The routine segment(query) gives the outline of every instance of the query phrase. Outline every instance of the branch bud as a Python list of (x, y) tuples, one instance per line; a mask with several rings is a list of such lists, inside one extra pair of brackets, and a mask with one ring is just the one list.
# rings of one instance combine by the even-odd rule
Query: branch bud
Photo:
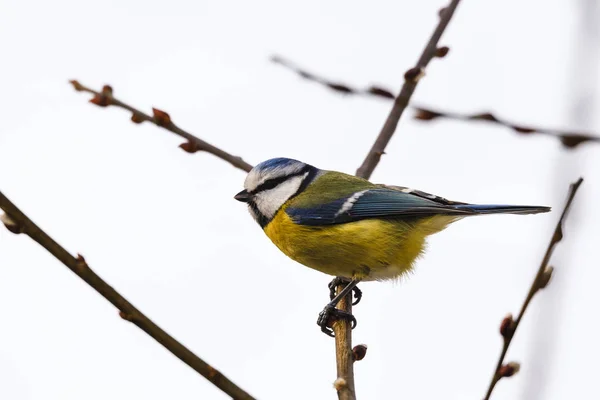
[(479, 113), (481, 114), (476, 114), (469, 117), (469, 119), (474, 120), (482, 120), (494, 122), (498, 122), (498, 120), (493, 114), (489, 113)]
[(498, 371), (498, 379), (502, 378), (514, 376), (516, 374), (520, 371), (520, 364), (517, 362), (510, 362), (507, 364), (502, 365)]
[(97, 105), (99, 107), (108, 107), (110, 104), (110, 98), (100, 93), (101, 94), (96, 94), (90, 99), (90, 103)]
[(347, 381), (343, 378), (338, 378), (334, 381), (333, 385), (336, 390), (338, 392), (347, 386)]
[(500, 329), (499, 330), (502, 337), (506, 339), (511, 337), (513, 335), (516, 325), (512, 315), (510, 313), (505, 316), (500, 325)]
[(137, 124), (143, 123), (142, 122), (146, 119), (144, 119), (143, 115), (140, 114), (136, 112), (134, 112), (131, 117), (131, 121)]
[(113, 92), (113, 90), (111, 86), (109, 85), (104, 85), (102, 88), (101, 93), (102, 95), (107, 96), (112, 96)]
[(443, 58), (444, 57), (448, 54), (450, 49), (446, 46), (441, 46), (443, 47), (438, 47), (435, 51), (434, 56), (439, 58)]
[(590, 136), (578, 134), (573, 134), (571, 135), (564, 135), (560, 136), (561, 143), (566, 147), (569, 148), (574, 148), (580, 144), (590, 141), (594, 140), (594, 138)]
[(201, 150), (200, 149), (196, 144), (190, 141), (187, 141), (187, 142), (180, 144), (179, 147), (185, 151), (191, 154)]
[(19, 234), (24, 232), (24, 226), (23, 226), (19, 224), (11, 218), (8, 214), (4, 213), (0, 213), (0, 220), (5, 226), (9, 231), (15, 234)]
[(540, 276), (538, 283), (538, 289), (542, 289), (546, 288), (550, 281), (553, 275), (554, 267), (550, 266), (547, 266), (544, 270)]
[(514, 125), (516, 126), (512, 126), (513, 130), (514, 130), (518, 133), (524, 134), (528, 134), (536, 132), (537, 131), (533, 128), (531, 128), (523, 126), (518, 126)]
[(326, 86), (335, 91), (346, 94), (354, 93), (355, 91), (351, 88), (342, 84), (328, 83), (326, 83)]
[(414, 83), (418, 82), (424, 75), (425, 77), (425, 71), (423, 68), (417, 67), (413, 67), (405, 72), (404, 77), (406, 81), (410, 81)]
[(413, 118), (416, 119), (424, 121), (429, 121), (437, 118), (441, 116), (442, 114), (429, 110), (418, 108), (416, 110), (415, 108), (415, 113)]
[(367, 350), (367, 345), (365, 344), (358, 344), (360, 345), (356, 345), (352, 350), (352, 353), (353, 361), (358, 361), (362, 360), (366, 356)]
[(159, 126), (163, 127), (171, 124), (172, 122), (170, 117), (169, 114), (161, 110), (154, 108), (152, 109), (153, 113), (153, 118), (155, 123)]
[(380, 87), (372, 86), (366, 91), (370, 94), (381, 97), (391, 99), (395, 99), (395, 96), (389, 91)]

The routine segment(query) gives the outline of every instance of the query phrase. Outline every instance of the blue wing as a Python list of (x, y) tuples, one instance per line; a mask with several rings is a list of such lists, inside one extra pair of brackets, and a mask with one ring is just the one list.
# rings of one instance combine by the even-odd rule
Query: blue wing
[(469, 214), (469, 212), (409, 193), (390, 189), (372, 189), (355, 193), (351, 195), (316, 207), (306, 208), (299, 208), (289, 207), (285, 210), (295, 223), (306, 225), (324, 225), (345, 223), (367, 218), (396, 217), (423, 217), (438, 214)]
[(362, 191), (315, 207), (303, 208), (287, 207), (286, 212), (295, 223), (314, 226), (346, 223), (368, 218), (421, 218), (436, 215), (450, 215), (463, 216), (498, 213), (528, 214), (549, 211), (549, 207), (497, 205), (477, 205), (450, 201), (427, 193), (404, 188), (398, 187), (394, 189), (381, 188)]

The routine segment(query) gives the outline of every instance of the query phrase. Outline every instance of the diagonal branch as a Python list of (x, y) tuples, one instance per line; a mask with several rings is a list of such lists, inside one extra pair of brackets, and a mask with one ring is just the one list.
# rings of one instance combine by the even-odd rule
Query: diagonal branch
[(220, 372), (201, 359), (163, 330), (130, 303), (91, 269), (81, 255), (74, 257), (42, 230), (7, 198), (0, 191), (0, 207), (6, 214), (1, 215), (0, 219), (10, 231), (16, 234), (24, 233), (37, 242), (118, 309), (122, 318), (135, 324), (169, 351), (232, 398), (242, 400), (255, 400), (252, 396), (239, 387)]
[(408, 70), (404, 75), (405, 81), (399, 94), (394, 101), (394, 104), (380, 133), (365, 159), (356, 172), (357, 176), (367, 179), (369, 179), (372, 173), (377, 165), (397, 127), (399, 120), (407, 106), (417, 86), (419, 79), (424, 75), (425, 69), (431, 60), (437, 55), (441, 55), (437, 46), (441, 37), (448, 25), (460, 1), (461, 0), (452, 0), (448, 6), (440, 11), (440, 21), (424, 49), (415, 67)]
[(526, 310), (536, 293), (547, 286), (552, 276), (553, 271), (553, 267), (548, 265), (553, 252), (556, 246), (563, 239), (563, 226), (576, 192), (584, 179), (580, 177), (577, 181), (571, 184), (566, 203), (557, 224), (545, 254), (516, 320), (513, 320), (512, 315), (505, 317), (500, 326), (500, 332), (503, 337), (504, 342), (502, 351), (498, 361), (487, 392), (484, 400), (489, 400), (489, 399), (496, 385), (500, 379), (511, 376), (517, 373), (520, 367), (519, 363), (513, 362), (504, 365), (504, 360), (509, 347)]
[(113, 91), (112, 87), (105, 85), (100, 92), (91, 89), (81, 84), (75, 80), (70, 81), (76, 91), (81, 91), (95, 94), (90, 102), (101, 107), (106, 107), (112, 105), (128, 110), (132, 113), (131, 121), (138, 124), (147, 121), (152, 123), (186, 139), (188, 141), (178, 146), (188, 153), (194, 153), (198, 151), (205, 151), (228, 162), (233, 166), (244, 171), (249, 172), (253, 167), (240, 157), (226, 152), (180, 128), (173, 123), (168, 113), (155, 108), (153, 108), (153, 117), (117, 99), (113, 95)]
[[(524, 135), (539, 134), (555, 138), (560, 141), (563, 146), (569, 149), (573, 149), (584, 143), (593, 142), (600, 143), (600, 136), (596, 134), (566, 130), (538, 127), (520, 124), (499, 118), (489, 112), (484, 112), (469, 114), (437, 110), (428, 107), (409, 104), (408, 106), (415, 111), (414, 118), (423, 121), (430, 121), (441, 118), (465, 121), (472, 121), (485, 122), (509, 128), (516, 133)], [(374, 97), (392, 100), (396, 98), (390, 90), (377, 86), (371, 86), (364, 88), (352, 87), (346, 84), (332, 81), (300, 68), (289, 61), (279, 56), (273, 56), (272, 61), (293, 71), (301, 77), (324, 86), (333, 91), (346, 95), (352, 95)], [(448, 50), (443, 50), (438, 56), (445, 55)], [(438, 50), (447, 49), (447, 47), (443, 47)]]

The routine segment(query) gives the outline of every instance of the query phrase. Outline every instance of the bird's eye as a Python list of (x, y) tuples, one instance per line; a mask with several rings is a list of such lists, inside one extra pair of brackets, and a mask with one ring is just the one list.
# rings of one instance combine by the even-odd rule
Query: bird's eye
[(253, 191), (251, 192), (255, 193), (272, 189), (284, 182), (290, 177), (288, 176), (283, 176), (276, 178), (270, 179), (266, 181), (260, 185)]

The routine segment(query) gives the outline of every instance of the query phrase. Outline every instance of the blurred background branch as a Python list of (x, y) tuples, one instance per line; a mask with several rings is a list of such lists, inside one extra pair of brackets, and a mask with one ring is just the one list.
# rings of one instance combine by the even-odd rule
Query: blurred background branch
[[(415, 112), (413, 118), (424, 122), (439, 119), (447, 119), (465, 121), (483, 122), (508, 128), (519, 134), (524, 135), (538, 134), (553, 137), (560, 141), (565, 148), (571, 149), (587, 142), (600, 143), (600, 135), (572, 130), (548, 128), (520, 124), (495, 116), (492, 112), (460, 113), (436, 109), (427, 106), (408, 104)], [(304, 79), (317, 83), (343, 95), (355, 95), (394, 100), (395, 104), (402, 95), (402, 90), (398, 98), (388, 89), (377, 86), (370, 86), (366, 88), (358, 88), (342, 83), (327, 79), (299, 67), (290, 61), (280, 56), (274, 56), (270, 59), (275, 63), (283, 66), (294, 72)], [(439, 57), (444, 57), (449, 51), (448, 47), (439, 47), (436, 54)], [(375, 157), (374, 153), (369, 153), (369, 157)], [(389, 134), (385, 131), (385, 138)]]
[(509, 314), (503, 320), (500, 326), (500, 333), (503, 338), (503, 347), (484, 400), (489, 400), (489, 399), (498, 381), (503, 378), (512, 376), (519, 371), (520, 364), (513, 362), (504, 364), (504, 360), (513, 338), (526, 310), (536, 293), (545, 288), (552, 277), (553, 271), (553, 267), (549, 265), (550, 260), (556, 246), (563, 238), (563, 226), (574, 198), (583, 179), (579, 178), (577, 181), (571, 184), (565, 205), (556, 226), (547, 249), (522, 306), (516, 320)]
[(74, 257), (42, 230), (4, 195), (0, 191), (0, 208), (6, 213), (1, 215), (2, 222), (8, 230), (16, 234), (24, 233), (43, 247), (86, 283), (118, 309), (121, 317), (137, 326), (182, 361), (208, 380), (225, 393), (237, 400), (255, 400), (252, 396), (239, 387), (220, 372), (200, 358), (154, 323), (93, 271), (81, 255)]

